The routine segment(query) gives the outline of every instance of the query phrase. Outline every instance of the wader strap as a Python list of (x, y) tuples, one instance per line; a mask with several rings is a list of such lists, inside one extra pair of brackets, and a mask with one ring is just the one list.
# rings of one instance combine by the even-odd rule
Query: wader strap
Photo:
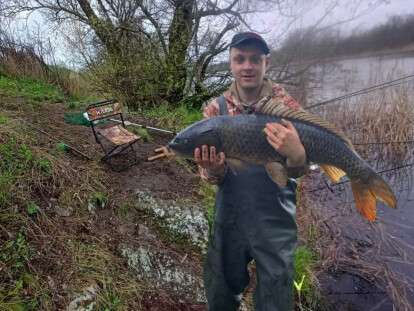
[(218, 98), (219, 110), (219, 115), (227, 115), (228, 113), (228, 109), (226, 100), (224, 96), (223, 95)]

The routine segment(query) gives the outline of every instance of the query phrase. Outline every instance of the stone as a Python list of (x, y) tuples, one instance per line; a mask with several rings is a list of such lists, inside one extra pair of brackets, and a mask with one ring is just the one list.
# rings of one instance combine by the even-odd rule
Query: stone
[(173, 201), (164, 201), (159, 199), (155, 199), (150, 193), (142, 191), (137, 191), (138, 205), (141, 209), (148, 211), (155, 218), (159, 220), (159, 224), (174, 235), (174, 234), (178, 234), (187, 238), (188, 242), (199, 248), (203, 251), (205, 251), (207, 247), (208, 237), (208, 222), (203, 211), (202, 207), (195, 205), (187, 205)]
[(192, 271), (187, 262), (180, 263), (179, 259), (175, 258), (166, 252), (158, 250), (155, 247), (147, 246), (132, 247), (127, 245), (121, 245), (120, 250), (122, 256), (126, 258), (129, 266), (136, 274), (138, 279), (142, 279), (152, 284), (154, 288), (164, 288), (173, 292), (185, 300), (197, 303), (205, 303), (206, 299), (204, 293), (202, 278)]
[(67, 310), (68, 311), (93, 311), (96, 304), (96, 302), (94, 301), (99, 290), (99, 288), (97, 284), (93, 284), (88, 287), (84, 289), (82, 293), (69, 303)]

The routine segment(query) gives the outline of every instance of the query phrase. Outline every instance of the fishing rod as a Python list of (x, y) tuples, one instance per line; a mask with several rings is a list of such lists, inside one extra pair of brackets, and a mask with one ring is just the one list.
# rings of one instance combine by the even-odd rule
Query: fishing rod
[(356, 96), (361, 95), (362, 95), (375, 91), (394, 86), (400, 85), (404, 83), (410, 82), (410, 80), (406, 81), (405, 80), (412, 78), (414, 78), (414, 74), (411, 74), (400, 78), (379, 84), (366, 88), (343, 95), (311, 105), (307, 107), (303, 107), (306, 109), (310, 109), (325, 105), (336, 101), (342, 100)]
[[(405, 168), (414, 166), (414, 162), (413, 162), (411, 163), (410, 163), (400, 166), (376, 172), (377, 174), (381, 174), (393, 171), (398, 170)], [(333, 184), (331, 187), (336, 186), (338, 186), (350, 182), (349, 178), (348, 180), (347, 180)], [(324, 186), (326, 187), (321, 187), (314, 189), (313, 189), (308, 192), (314, 192), (326, 189), (328, 187)]]
[[(160, 132), (166, 133), (174, 135), (178, 134), (176, 132), (159, 128), (139, 124), (128, 121), (126, 121), (124, 122), (126, 126), (131, 126), (129, 125), (140, 127), (144, 129), (147, 129)], [(122, 121), (114, 119), (110, 119), (110, 120), (118, 123), (122, 123)]]
[(409, 144), (414, 143), (414, 140), (408, 140), (406, 141), (391, 141), (379, 142), (375, 142), (357, 143), (353, 143), (354, 146), (359, 145), (359, 146), (366, 145), (374, 145), (391, 144)]

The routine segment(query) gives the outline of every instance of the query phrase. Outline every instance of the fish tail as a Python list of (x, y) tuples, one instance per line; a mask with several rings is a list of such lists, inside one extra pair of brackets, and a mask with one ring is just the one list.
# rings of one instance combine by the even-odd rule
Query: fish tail
[(378, 174), (372, 172), (367, 182), (357, 179), (351, 180), (351, 186), (353, 193), (355, 201), (356, 207), (363, 217), (370, 221), (374, 221), (376, 218), (376, 200), (379, 200), (383, 202), (387, 205), (392, 208), (396, 208), (396, 198), (390, 187), (388, 185)]

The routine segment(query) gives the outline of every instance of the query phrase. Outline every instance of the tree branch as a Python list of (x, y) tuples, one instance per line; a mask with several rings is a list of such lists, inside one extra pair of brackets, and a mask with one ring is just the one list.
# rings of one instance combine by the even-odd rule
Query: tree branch
[(164, 39), (163, 34), (161, 30), (160, 26), (145, 6), (142, 0), (136, 0), (138, 4), (145, 16), (151, 23), (154, 27), (156, 31), (163, 50), (166, 56), (168, 53), (168, 51), (166, 43)]

